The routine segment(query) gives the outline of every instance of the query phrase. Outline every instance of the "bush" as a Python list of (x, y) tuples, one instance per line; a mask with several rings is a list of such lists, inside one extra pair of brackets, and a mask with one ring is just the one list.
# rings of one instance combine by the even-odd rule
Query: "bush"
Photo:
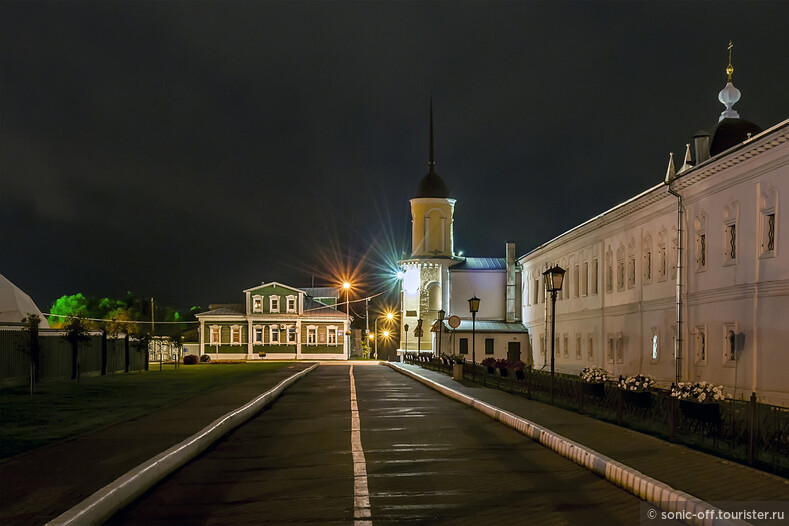
[(211, 357), (207, 354), (204, 354), (200, 356), (200, 362), (202, 363), (206, 363), (211, 361)]
[(484, 367), (495, 367), (496, 361), (496, 359), (491, 357), (487, 357), (489, 358), (486, 358), (481, 361), (481, 365)]
[(510, 361), (505, 358), (502, 358), (495, 361), (495, 367), (501, 369), (508, 369), (510, 365)]
[(197, 364), (198, 362), (198, 356), (196, 355), (186, 355), (185, 357), (184, 355), (183, 363), (186, 365), (190, 365)]

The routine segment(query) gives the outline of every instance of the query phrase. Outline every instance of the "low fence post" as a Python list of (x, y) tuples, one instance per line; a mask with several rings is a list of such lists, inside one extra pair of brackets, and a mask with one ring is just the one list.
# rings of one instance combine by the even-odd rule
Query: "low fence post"
[(756, 427), (756, 419), (758, 408), (756, 401), (757, 400), (756, 393), (752, 392), (749, 402), (747, 416), (748, 414), (748, 465), (753, 465), (755, 453)]

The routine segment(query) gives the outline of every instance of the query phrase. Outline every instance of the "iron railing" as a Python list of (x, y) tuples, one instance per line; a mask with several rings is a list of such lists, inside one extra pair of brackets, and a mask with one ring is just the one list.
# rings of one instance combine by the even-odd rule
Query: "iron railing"
[[(715, 403), (698, 404), (672, 397), (670, 389), (651, 389), (646, 392), (632, 393), (618, 388), (616, 381), (608, 381), (600, 385), (586, 383), (580, 377), (561, 373), (554, 373), (554, 405), (566, 409), (653, 435), (669, 441), (685, 445), (784, 476), (789, 476), (789, 408), (759, 403), (754, 392), (748, 400), (725, 399)], [(521, 372), (508, 371), (504, 377), (500, 371), (464, 363), (464, 379), (486, 387), (498, 389), (550, 404), (551, 396), (551, 376), (549, 372), (527, 369)], [(427, 355), (417, 356), (409, 353), (404, 360), (428, 369), (452, 375), (452, 363)]]

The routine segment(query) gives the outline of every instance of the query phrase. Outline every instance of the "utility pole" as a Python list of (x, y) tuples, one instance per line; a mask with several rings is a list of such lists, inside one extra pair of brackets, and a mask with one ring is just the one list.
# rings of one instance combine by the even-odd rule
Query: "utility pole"
[(365, 298), (365, 311), (366, 327), (365, 336), (366, 338), (369, 334), (369, 297)]

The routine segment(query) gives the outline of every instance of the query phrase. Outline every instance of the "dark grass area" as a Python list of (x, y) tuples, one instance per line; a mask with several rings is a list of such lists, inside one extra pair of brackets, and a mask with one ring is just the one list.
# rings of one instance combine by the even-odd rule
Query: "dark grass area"
[(182, 401), (202, 393), (248, 379), (256, 375), (289, 365), (285, 362), (275, 363), (203, 364), (178, 367), (177, 371), (172, 364), (165, 364), (160, 372), (157, 364), (151, 364), (151, 371), (81, 378), (79, 383), (67, 380), (43, 383), (38, 386), (36, 395), (30, 396), (28, 386), (0, 389), (0, 458), (7, 458), (38, 447), (110, 425)]

